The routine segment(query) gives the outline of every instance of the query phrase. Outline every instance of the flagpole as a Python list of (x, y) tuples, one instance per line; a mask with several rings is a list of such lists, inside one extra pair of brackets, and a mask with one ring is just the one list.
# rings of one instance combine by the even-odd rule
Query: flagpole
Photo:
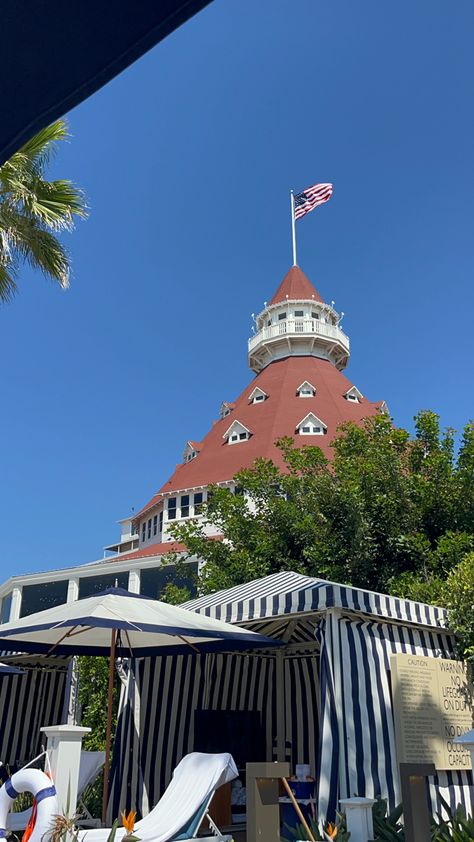
[(290, 192), (292, 230), (292, 239), (293, 261), (293, 266), (297, 266), (296, 251), (296, 240), (295, 217), (295, 213), (294, 194), (292, 189)]

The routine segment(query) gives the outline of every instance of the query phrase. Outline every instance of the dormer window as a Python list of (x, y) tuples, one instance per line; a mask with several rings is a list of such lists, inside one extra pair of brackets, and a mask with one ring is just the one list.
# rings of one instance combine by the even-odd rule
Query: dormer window
[(192, 441), (187, 441), (183, 454), (183, 462), (189, 462), (193, 459), (197, 457), (200, 449), (200, 443)]
[(231, 425), (223, 436), (223, 437), (227, 442), (227, 444), (236, 444), (248, 440), (251, 436), (250, 430), (241, 423), (239, 421), (235, 420)]
[(312, 384), (305, 380), (297, 389), (297, 396), (303, 398), (307, 398), (314, 397), (316, 393), (316, 389)]
[(264, 402), (268, 396), (263, 390), (258, 387), (255, 387), (249, 396), (249, 402), (253, 404)]
[(234, 408), (234, 404), (229, 402), (224, 401), (221, 405), (220, 410), (220, 418), (222, 419), (226, 417), (231, 413)]
[(310, 413), (300, 421), (296, 428), (299, 435), (325, 435), (327, 432), (327, 427), (324, 422), (312, 413)]
[(357, 388), (358, 387), (352, 386), (344, 395), (345, 399), (351, 402), (360, 403), (362, 398), (363, 397), (361, 393)]

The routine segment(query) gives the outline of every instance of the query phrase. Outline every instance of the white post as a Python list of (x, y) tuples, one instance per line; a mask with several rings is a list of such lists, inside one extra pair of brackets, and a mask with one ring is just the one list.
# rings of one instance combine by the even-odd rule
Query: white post
[(12, 593), (12, 599), (10, 613), (9, 621), (11, 622), (19, 619), (21, 610), (22, 592), (20, 588), (14, 587)]
[(373, 838), (373, 824), (372, 807), (375, 802), (372, 798), (354, 797), (352, 798), (342, 799), (339, 801), (341, 810), (346, 815), (347, 829), (350, 833), (351, 842), (370, 842)]
[(140, 594), (140, 569), (131, 569), (129, 573), (129, 578), (128, 589), (130, 592)]
[(293, 266), (297, 266), (296, 251), (296, 236), (295, 219), (295, 215), (294, 194), (292, 189), (290, 192), (291, 213), (292, 229), (292, 239), (293, 261)]
[(47, 746), (54, 783), (57, 793), (59, 814), (71, 817), (75, 815), (77, 804), (78, 787), (82, 740), (84, 736), (90, 732), (92, 728), (69, 725), (58, 725), (40, 728), (47, 738)]

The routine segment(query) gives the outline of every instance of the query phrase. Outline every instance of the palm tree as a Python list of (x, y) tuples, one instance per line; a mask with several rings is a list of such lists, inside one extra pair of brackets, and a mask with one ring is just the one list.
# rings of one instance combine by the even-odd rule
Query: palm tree
[(70, 264), (68, 254), (56, 235), (63, 230), (72, 230), (75, 217), (83, 218), (87, 215), (84, 194), (68, 180), (45, 180), (44, 172), (59, 141), (64, 140), (68, 137), (67, 127), (64, 121), (58, 120), (38, 133), (0, 167), (0, 302), (9, 302), (17, 290), (16, 280), (21, 263), (26, 262), (35, 269), (40, 269), (44, 275), (59, 283), (62, 288), (66, 288), (69, 282)]

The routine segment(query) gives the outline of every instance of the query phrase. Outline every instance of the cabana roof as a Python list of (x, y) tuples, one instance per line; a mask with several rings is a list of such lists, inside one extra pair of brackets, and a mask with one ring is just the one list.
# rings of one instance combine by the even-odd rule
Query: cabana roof
[(338, 608), (347, 613), (354, 613), (417, 626), (445, 629), (447, 624), (446, 611), (442, 608), (306, 576), (292, 572), (281, 572), (238, 586), (186, 602), (183, 607), (223, 621), (247, 624), (279, 617), (309, 614), (322, 613), (331, 608)]

